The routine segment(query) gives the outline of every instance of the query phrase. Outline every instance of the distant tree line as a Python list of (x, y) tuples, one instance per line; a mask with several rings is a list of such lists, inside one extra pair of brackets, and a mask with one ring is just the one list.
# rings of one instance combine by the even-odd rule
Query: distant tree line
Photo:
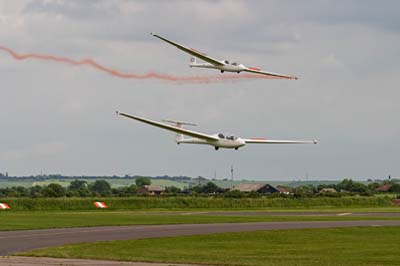
[[(362, 183), (354, 181), (351, 179), (343, 179), (340, 183), (336, 184), (321, 184), (316, 186), (310, 185), (297, 186), (297, 187), (291, 189), (292, 195), (295, 197), (316, 197), (320, 196), (335, 197), (350, 196), (355, 195), (368, 196), (372, 196), (379, 193), (400, 193), (400, 184), (398, 183), (385, 181), (381, 183), (376, 182), (370, 183), (366, 185)], [(390, 185), (389, 189), (385, 192), (378, 192), (377, 188), (388, 183)], [(324, 189), (334, 189), (335, 192), (324, 192), (323, 193)]]
[[(70, 197), (116, 196), (125, 196), (147, 195), (146, 191), (142, 192), (139, 189), (151, 184), (151, 179), (146, 177), (139, 177), (135, 179), (135, 183), (131, 185), (114, 188), (111, 187), (110, 183), (105, 180), (99, 180), (89, 183), (86, 181), (77, 179), (72, 181), (69, 186), (64, 187), (56, 183), (51, 183), (43, 186), (37, 185), (30, 187), (16, 186), (5, 188), (0, 188), (0, 197)], [(174, 186), (166, 187), (164, 191), (165, 195), (192, 194), (217, 194), (225, 192), (225, 190), (220, 188), (212, 182), (208, 182), (207, 184), (199, 186), (195, 186), (189, 189), (183, 190)]]
[(73, 180), (68, 187), (64, 187), (56, 183), (52, 183), (43, 186), (37, 185), (28, 188), (20, 186), (0, 189), (0, 197), (71, 197), (80, 197), (103, 196), (128, 196), (137, 195), (138, 189), (139, 187), (147, 185), (151, 183), (149, 178), (144, 177), (136, 178), (136, 183), (129, 186), (114, 188), (111, 187), (110, 183), (104, 180), (96, 180), (95, 182), (89, 183), (83, 180)]
[[(41, 175), (21, 176), (9, 176), (8, 173), (0, 173), (0, 179), (5, 179), (11, 181), (20, 181), (27, 180), (42, 181), (55, 179), (62, 180), (67, 180), (94, 179), (136, 179), (143, 176), (135, 175), (129, 175), (119, 176), (115, 175), (109, 176), (66, 176), (58, 174)], [(182, 182), (189, 181), (193, 178), (186, 176), (169, 176), (165, 175), (163, 176), (159, 176), (147, 177), (150, 179), (161, 179), (166, 180), (177, 181)]]
[[(369, 183), (368, 185), (348, 179), (344, 179), (339, 184), (321, 184), (317, 186), (311, 185), (304, 185), (293, 188), (286, 187), (287, 193), (283, 194), (279, 193), (274, 193), (269, 195), (265, 195), (255, 192), (246, 193), (234, 190), (219, 187), (214, 183), (210, 181), (183, 189), (172, 186), (164, 188), (162, 195), (167, 196), (189, 195), (190, 196), (218, 196), (231, 198), (254, 197), (268, 196), (269, 197), (318, 197), (322, 196), (333, 197), (338, 197), (356, 195), (371, 196), (375, 194), (378, 187), (385, 184), (391, 185), (387, 192), (392, 193), (400, 193), (400, 184), (392, 181), (386, 181), (382, 183)], [(93, 197), (104, 196), (125, 197), (149, 194), (145, 187), (151, 184), (151, 179), (147, 177), (137, 177), (132, 185), (113, 188), (106, 180), (97, 180), (90, 183), (84, 180), (76, 179), (70, 182), (69, 186), (64, 187), (56, 183), (51, 183), (43, 186), (37, 185), (30, 187), (17, 186), (6, 188), (0, 188), (0, 197), (82, 197)], [(335, 193), (328, 192), (326, 193), (320, 193), (328, 188), (334, 189)]]

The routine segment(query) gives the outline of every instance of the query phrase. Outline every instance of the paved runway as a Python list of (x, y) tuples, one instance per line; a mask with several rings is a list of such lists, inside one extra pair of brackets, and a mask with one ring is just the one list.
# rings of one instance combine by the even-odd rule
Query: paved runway
[(54, 229), (33, 230), (11, 231), (0, 231), (0, 255), (7, 255), (17, 252), (21, 252), (39, 248), (67, 244), (72, 243), (89, 242), (113, 240), (121, 240), (151, 238), (181, 236), (207, 234), (229, 232), (238, 232), (264, 230), (295, 229), (316, 228), (346, 227), (361, 226), (400, 226), (400, 220), (386, 221), (378, 221), (329, 221), (307, 222), (270, 222), (248, 223), (229, 223), (207, 224), (158, 225), (134, 226), (115, 226), (93, 227)]

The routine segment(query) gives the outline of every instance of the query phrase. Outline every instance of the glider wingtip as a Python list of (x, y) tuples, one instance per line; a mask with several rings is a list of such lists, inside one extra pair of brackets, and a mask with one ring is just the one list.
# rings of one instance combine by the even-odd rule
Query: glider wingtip
[(314, 144), (318, 144), (320, 142), (318, 140), (314, 139), (313, 142)]
[(116, 114), (116, 115), (120, 115), (120, 113), (117, 109)]

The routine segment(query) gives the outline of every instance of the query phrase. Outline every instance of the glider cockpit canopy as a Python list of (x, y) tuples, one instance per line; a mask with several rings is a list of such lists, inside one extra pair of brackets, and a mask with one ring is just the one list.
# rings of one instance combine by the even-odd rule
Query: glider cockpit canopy
[(237, 139), (238, 138), (232, 135), (228, 135), (230, 136), (226, 135), (226, 137), (224, 134), (220, 133), (219, 132), (218, 136), (220, 139), (224, 139), (231, 140), (233, 141)]
[(224, 63), (228, 65), (239, 66), (239, 63), (235, 62), (229, 62), (228, 60), (224, 60)]

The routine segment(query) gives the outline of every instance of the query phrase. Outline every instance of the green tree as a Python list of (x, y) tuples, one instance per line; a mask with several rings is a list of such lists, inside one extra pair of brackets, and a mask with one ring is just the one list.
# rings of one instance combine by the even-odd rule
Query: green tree
[(87, 188), (87, 182), (83, 180), (75, 180), (73, 181), (72, 181), (68, 187), (69, 190), (78, 190), (83, 188)]
[(145, 186), (146, 185), (150, 185), (151, 183), (151, 179), (147, 177), (139, 177), (135, 179), (136, 186), (141, 187)]
[(43, 187), (39, 185), (35, 185), (30, 188), (30, 196), (34, 198), (39, 197), (43, 196), (42, 195), (42, 192), (44, 188)]
[(396, 183), (394, 184), (390, 187), (389, 192), (394, 193), (400, 193), (400, 184)]
[(168, 186), (170, 187), (165, 187), (165, 192), (168, 193), (174, 193), (172, 194), (180, 193), (181, 191), (181, 189), (177, 187), (173, 186)]
[(190, 190), (195, 192), (197, 193), (212, 194), (219, 193), (223, 193), (224, 191), (224, 190), (218, 187), (215, 183), (211, 182), (208, 182), (204, 185), (199, 185), (191, 188)]
[(129, 186), (126, 186), (115, 188), (112, 189), (112, 195), (115, 196), (132, 196), (137, 194), (138, 188), (135, 184), (133, 184)]
[(70, 196), (79, 196), (83, 197), (88, 196), (90, 195), (90, 191), (89, 191), (87, 182), (83, 180), (73, 180), (68, 187), (68, 191), (67, 195)]
[(374, 191), (380, 186), (380, 184), (376, 182), (372, 182), (374, 183), (369, 183), (367, 187), (368, 187), (369, 190)]
[(111, 194), (111, 186), (107, 181), (103, 180), (96, 180), (93, 184), (92, 182), (89, 186), (89, 189), (90, 191), (103, 196), (106, 196)]
[(130, 185), (127, 189), (127, 193), (130, 195), (136, 195), (138, 191), (138, 186), (134, 184)]
[(50, 184), (42, 190), (42, 195), (46, 197), (63, 197), (66, 195), (66, 191), (64, 187), (63, 188), (60, 184), (54, 183), (52, 183)]
[(206, 185), (203, 186), (203, 191), (201, 192), (209, 194), (222, 192), (221, 190), (215, 183), (211, 182), (207, 182)]
[(358, 182), (355, 182), (351, 179), (344, 179), (343, 181), (336, 185), (337, 191), (341, 191), (343, 190), (351, 192), (362, 193), (366, 192), (368, 190), (367, 186), (363, 184)]

